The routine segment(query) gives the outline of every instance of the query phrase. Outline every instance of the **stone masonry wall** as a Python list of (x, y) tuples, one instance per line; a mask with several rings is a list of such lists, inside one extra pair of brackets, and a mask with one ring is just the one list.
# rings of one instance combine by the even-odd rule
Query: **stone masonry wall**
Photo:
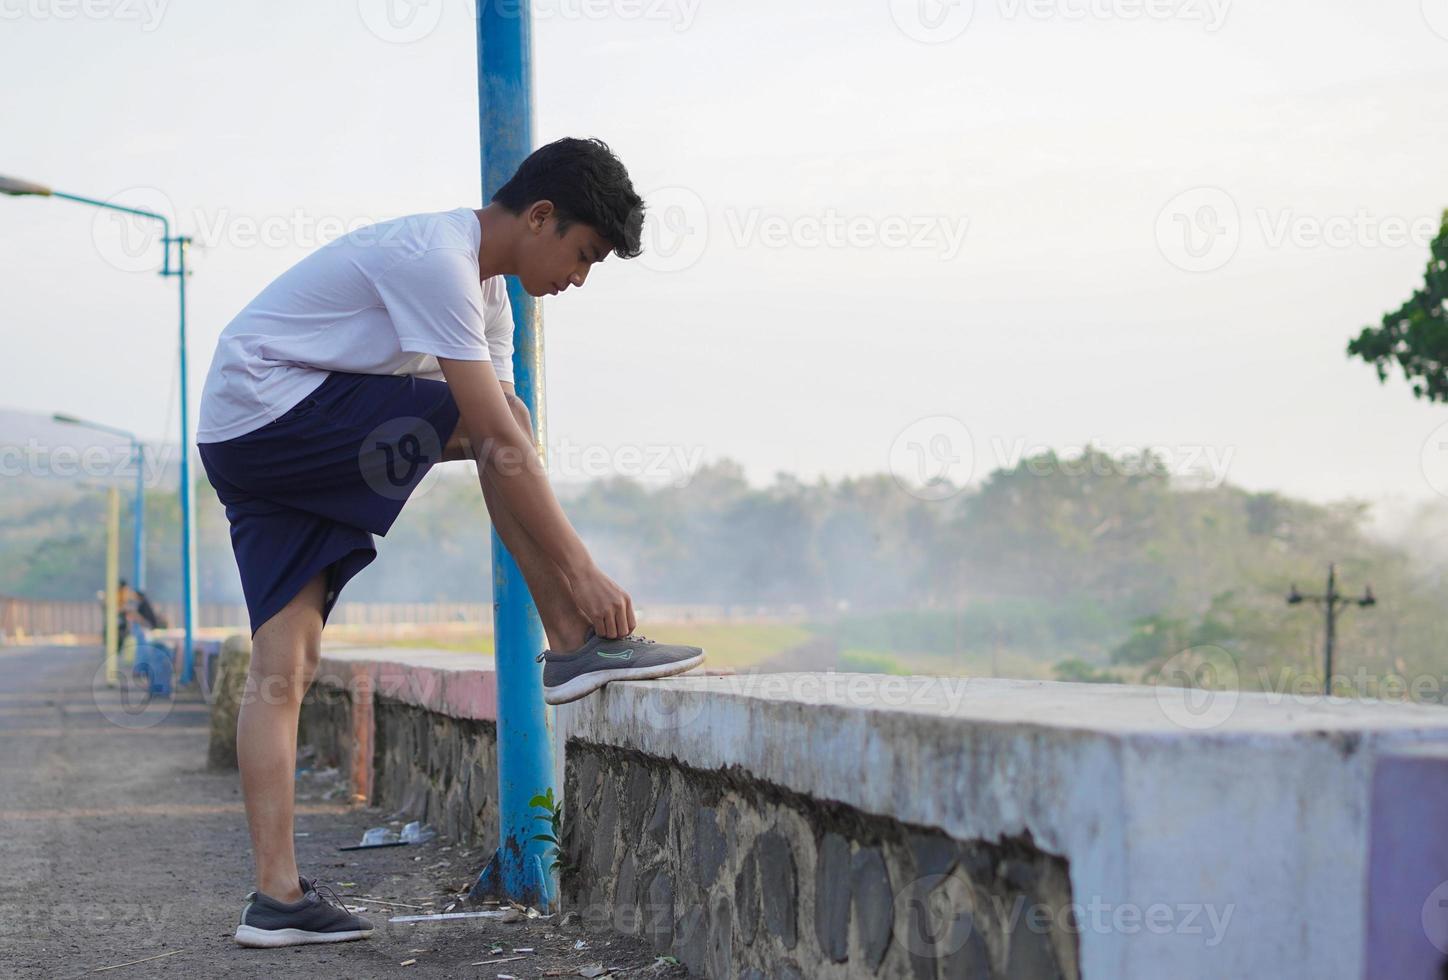
[(350, 697), (340, 688), (314, 684), (303, 698), (299, 721), (298, 746), (312, 746), (316, 751), (318, 765), (335, 767), (344, 773), (351, 771), (355, 746), (353, 737), (352, 706)]
[[(379, 695), (373, 702), (373, 748), (370, 805), (389, 808), (401, 815), (432, 824), (440, 834), (466, 845), (481, 843), (496, 846), (498, 840), (496, 730), (493, 722), (453, 718)], [(317, 747), (319, 763), (350, 771), (355, 743), (351, 701), (344, 689), (314, 684), (303, 703), (298, 743)]]
[(391, 807), (435, 827), (441, 835), (467, 845), (480, 842), (496, 846), (498, 839), (496, 744), (496, 728), (493, 722), (450, 717), (380, 696), (374, 704), (375, 734), (373, 805)]
[(1078, 980), (1078, 948), (1069, 913), (1071, 894), (1066, 862), (1023, 839), (966, 842), (837, 804), (826, 804), (732, 771), (707, 772), (651, 756), (574, 739), (569, 741), (565, 811), (564, 907), (579, 910), (590, 924), (650, 937), (657, 951), (677, 956), (693, 973), (718, 980), (780, 978), (1009, 978), (1013, 980)]

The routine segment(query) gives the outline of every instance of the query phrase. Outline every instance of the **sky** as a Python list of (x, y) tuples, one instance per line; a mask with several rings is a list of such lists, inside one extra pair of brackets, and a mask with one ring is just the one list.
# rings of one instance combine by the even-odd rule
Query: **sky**
[[(619, 473), (653, 480), (728, 456), (760, 485), (782, 470), (808, 481), (890, 471), (907, 483), (942, 475), (967, 484), (1044, 447), (1069, 456), (1087, 443), (1118, 453), (1155, 447), (1175, 474), (1315, 499), (1442, 500), (1448, 493), (1448, 409), (1415, 400), (1400, 375), (1383, 385), (1344, 346), (1419, 286), (1448, 189), (1448, 0), (831, 0), (550, 0), (534, 3), (535, 144), (570, 135), (606, 139), (651, 207), (643, 257), (598, 266), (583, 289), (545, 300), (548, 454), (560, 481)], [(271, 278), (345, 228), (414, 212), (480, 205), (474, 21), (468, 0), (254, 0), (0, 0), (0, 172), (87, 196), (163, 210), (197, 241), (189, 284), (192, 419), (218, 333)], [(159, 279), (160, 247), (103, 212), (56, 199), (0, 198), (0, 410), (81, 415), (158, 439), (175, 439), (175, 280)]]

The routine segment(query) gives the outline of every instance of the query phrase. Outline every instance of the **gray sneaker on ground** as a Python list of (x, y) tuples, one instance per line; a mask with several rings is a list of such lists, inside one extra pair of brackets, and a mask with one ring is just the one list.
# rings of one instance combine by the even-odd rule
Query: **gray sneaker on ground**
[[(299, 882), (303, 892), (301, 899), (292, 903), (284, 903), (264, 893), (254, 891), (248, 894), (234, 938), (238, 944), (250, 947), (276, 947), (316, 943), (330, 943), (366, 938), (373, 930), (372, 922), (347, 910), (340, 897), (331, 888), (299, 875)], [(331, 900), (321, 894), (323, 888)]]
[(553, 705), (567, 703), (583, 697), (612, 681), (656, 679), (684, 672), (701, 664), (705, 658), (704, 649), (692, 646), (664, 644), (635, 633), (618, 639), (601, 638), (590, 625), (583, 644), (576, 651), (561, 653), (546, 650), (535, 659), (545, 664), (543, 675), (545, 702)]

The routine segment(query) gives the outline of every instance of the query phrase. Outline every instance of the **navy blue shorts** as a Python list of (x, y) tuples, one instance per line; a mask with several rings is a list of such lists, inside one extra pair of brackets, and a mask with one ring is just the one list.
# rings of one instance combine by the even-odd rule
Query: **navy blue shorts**
[(328, 571), (322, 616), (324, 625), (344, 585), (377, 557), (373, 534), (386, 535), (413, 490), (437, 461), (461, 414), (446, 383), (407, 375), (387, 376), (331, 372), (319, 387), (280, 417), (262, 427), (227, 441), (197, 445), (204, 469), (225, 508), (253, 635), (319, 572)]

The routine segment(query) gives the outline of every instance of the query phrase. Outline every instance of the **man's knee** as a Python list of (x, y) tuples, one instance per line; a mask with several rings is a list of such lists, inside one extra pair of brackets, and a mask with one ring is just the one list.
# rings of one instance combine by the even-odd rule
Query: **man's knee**
[(304, 660), (298, 653), (320, 652), (320, 636), (322, 629), (325, 590), (329, 581), (328, 569), (323, 569), (314, 574), (283, 607), (260, 625), (253, 637), (252, 652), (252, 666), (260, 664), (272, 670), (288, 668)]

